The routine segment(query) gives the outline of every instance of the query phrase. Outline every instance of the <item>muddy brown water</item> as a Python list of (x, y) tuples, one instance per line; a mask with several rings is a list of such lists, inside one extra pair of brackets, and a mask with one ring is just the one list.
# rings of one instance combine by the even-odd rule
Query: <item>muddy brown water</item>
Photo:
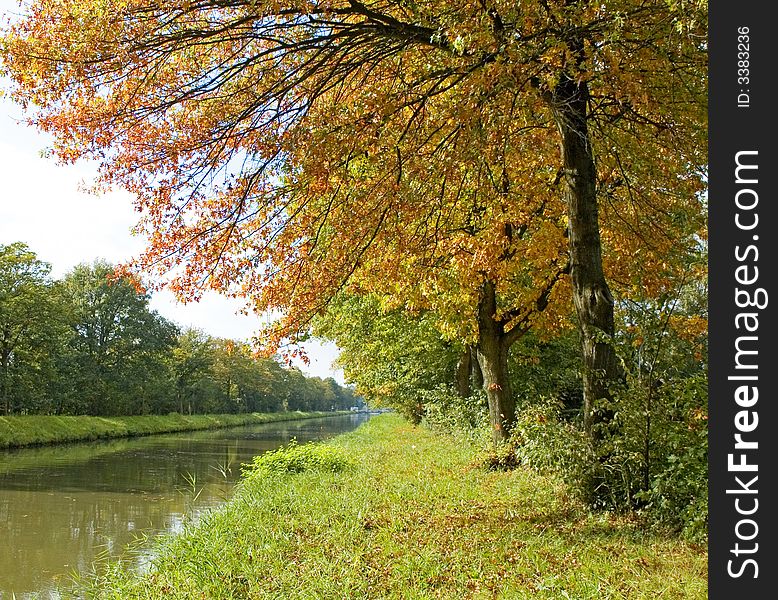
[(356, 414), (343, 416), (264, 424), (198, 432), (189, 432), (0, 452), (0, 597), (4, 600), (30, 598), (59, 598), (57, 587), (70, 584), (73, 572), (87, 573), (96, 561), (128, 554), (129, 547), (140, 569), (149, 558), (150, 540), (159, 533), (178, 533), (187, 519), (195, 519), (204, 511), (218, 506), (227, 500), (240, 476), (240, 466), (254, 456), (276, 448), (295, 438), (300, 442), (319, 440), (352, 430), (367, 419), (367, 415)]

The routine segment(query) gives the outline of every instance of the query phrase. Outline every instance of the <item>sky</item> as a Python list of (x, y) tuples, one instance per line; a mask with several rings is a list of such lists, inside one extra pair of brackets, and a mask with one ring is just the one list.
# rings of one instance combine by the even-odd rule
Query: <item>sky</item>
[[(143, 248), (143, 240), (130, 234), (136, 218), (130, 194), (120, 190), (97, 196), (82, 190), (95, 174), (94, 164), (57, 165), (53, 159), (43, 157), (42, 153), (50, 143), (50, 139), (24, 124), (24, 112), (7, 98), (0, 94), (0, 245), (23, 241), (43, 260), (51, 265), (53, 277), (61, 277), (78, 264), (103, 259), (113, 263), (126, 261)], [(152, 295), (151, 308), (183, 327), (195, 327), (213, 336), (235, 339), (249, 339), (260, 327), (259, 317), (238, 315), (243, 303), (209, 292), (197, 303), (179, 304), (168, 291)], [(332, 377), (343, 383), (343, 372), (332, 369), (331, 364), (339, 352), (333, 344), (313, 341), (304, 345), (311, 364), (297, 364), (307, 374), (323, 377)], [(0, 14), (7, 15), (9, 10), (16, 11), (16, 0), (0, 0)], [(8, 82), (0, 78), (0, 90), (7, 90)]]

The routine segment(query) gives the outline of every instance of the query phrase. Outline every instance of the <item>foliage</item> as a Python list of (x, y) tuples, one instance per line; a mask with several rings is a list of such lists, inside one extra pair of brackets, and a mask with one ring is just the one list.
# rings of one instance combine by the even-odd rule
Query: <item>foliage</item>
[[(501, 312), (534, 305), (538, 290), (563, 266), (566, 243), (560, 185), (558, 135), (549, 96), (564, 76), (577, 77), (591, 86), (591, 133), (599, 159), (607, 244), (621, 248), (607, 257), (614, 271), (632, 272), (636, 261), (666, 261), (678, 211), (695, 220), (700, 212), (689, 201), (701, 186), (698, 168), (706, 162), (697, 136), (704, 135), (705, 82), (695, 65), (705, 60), (700, 6), (676, 8), (663, 1), (570, 4), (498, 2), (494, 5), (320, 2), (201, 2), (194, 6), (136, 1), (38, 3), (6, 34), (5, 56), (18, 101), (36, 104), (35, 124), (57, 136), (53, 150), (66, 161), (89, 155), (102, 161), (101, 183), (120, 183), (138, 194), (142, 229), (150, 234), (150, 248), (140, 264), (163, 272), (185, 261), (190, 267), (174, 271), (174, 290), (195, 297), (205, 276), (212, 287), (247, 295), (258, 310), (286, 308), (281, 325), (266, 332), (277, 343), (279, 334), (298, 332), (353, 273), (360, 285), (393, 285), (409, 303), (433, 303), (452, 330), (474, 333), (472, 315), (457, 308), (474, 305), (485, 277), (502, 287)], [(631, 233), (634, 227), (666, 230), (648, 247)], [(575, 54), (576, 35), (586, 47), (582, 57)]]
[[(704, 4), (648, 0), (407, 3), (399, 0), (360, 2), (334, 0), (155, 2), (151, 0), (35, 2), (4, 37), (4, 56), (16, 99), (34, 111), (30, 120), (54, 136), (53, 152), (64, 161), (93, 157), (102, 165), (97, 187), (119, 184), (136, 194), (140, 231), (148, 234), (149, 246), (132, 267), (161, 277), (183, 298), (196, 298), (205, 286), (245, 298), (253, 311), (278, 315), (258, 339), (271, 353), (288, 339), (306, 335), (311, 321), (342, 289), (391, 296), (396, 306), (433, 311), (445, 338), (476, 347), (485, 369), (494, 436), (507, 435), (515, 410), (505, 373), (507, 348), (532, 328), (556, 333), (565, 321), (574, 295), (588, 365), (612, 346), (595, 341), (600, 333), (613, 337), (612, 301), (605, 275), (625, 289), (635, 285), (638, 273), (652, 292), (677, 273), (677, 260), (704, 231), (704, 207), (699, 194), (704, 187), (706, 97)], [(584, 381), (595, 379), (593, 367), (583, 369)], [(615, 378), (615, 361), (608, 360), (608, 378)], [(603, 310), (583, 310), (596, 298)], [(589, 395), (603, 387), (586, 385)], [(586, 164), (568, 164), (576, 156)]]
[(202, 332), (192, 329), (187, 329), (178, 336), (177, 344), (172, 350), (170, 357), (170, 369), (174, 381), (178, 412), (182, 414), (196, 412), (206, 409), (203, 399), (214, 392), (215, 383), (211, 377), (214, 359), (212, 340)]
[(149, 294), (138, 291), (134, 281), (116, 276), (114, 267), (104, 262), (79, 265), (58, 282), (49, 278), (49, 267), (21, 242), (0, 248), (0, 408), (7, 414), (58, 414), (125, 415), (181, 413), (236, 413), (345, 410), (359, 403), (353, 392), (330, 378), (305, 377), (299, 369), (285, 368), (274, 359), (257, 357), (245, 342), (212, 338), (198, 331), (189, 330), (179, 333), (177, 326), (149, 309)]
[(705, 541), (707, 534), (708, 520), (708, 449), (707, 408), (707, 378), (701, 373), (695, 376), (669, 384), (663, 392), (664, 407), (671, 416), (664, 428), (659, 424), (662, 438), (653, 447), (654, 452), (659, 458), (652, 467), (649, 488), (640, 492), (636, 497), (652, 519), (675, 528), (682, 528), (684, 535), (694, 540)]
[(55, 366), (53, 358), (54, 350), (66, 334), (65, 318), (67, 309), (54, 285), (49, 278), (50, 266), (36, 258), (36, 254), (21, 242), (8, 245), (0, 245), (0, 410), (7, 414), (21, 410), (47, 410), (50, 396), (53, 390), (50, 384)]
[(639, 456), (640, 476), (632, 485), (637, 490), (634, 495), (636, 504), (649, 513), (652, 519), (683, 529), (690, 537), (703, 538), (707, 531), (707, 481), (708, 477), (707, 444), (707, 294), (703, 252), (697, 261), (690, 263), (685, 277), (657, 298), (624, 302), (620, 310), (625, 323), (619, 341), (620, 352), (628, 369), (626, 394), (619, 418), (620, 435), (631, 442), (629, 453)]
[(308, 471), (289, 477), (251, 477), (240, 486), (230, 503), (153, 548), (155, 559), (149, 571), (141, 573), (115, 562), (99, 570), (83, 592), (86, 597), (118, 600), (176, 598), (184, 599), (215, 598), (379, 598), (402, 600), (410, 598), (505, 599), (643, 600), (660, 596), (690, 600), (704, 597), (707, 587), (707, 559), (705, 549), (668, 536), (640, 532), (633, 521), (612, 515), (593, 514), (569, 496), (559, 481), (521, 468), (502, 473), (472, 467), (479, 450), (463, 439), (413, 427), (396, 415), (381, 415), (352, 432), (325, 443), (344, 452), (357, 466), (339, 473)]
[[(704, 376), (696, 376), (667, 387), (656, 399), (654, 430), (650, 439), (652, 454), (650, 464), (645, 459), (645, 414), (639, 398), (639, 389), (629, 389), (619, 398), (620, 410), (614, 424), (618, 431), (598, 453), (579, 427), (562, 419), (560, 403), (545, 403), (521, 412), (514, 437), (517, 456), (521, 462), (542, 472), (561, 475), (571, 488), (582, 500), (596, 507), (620, 511), (639, 510), (647, 521), (668, 526), (697, 541), (704, 540), (707, 532), (707, 413), (701, 405), (706, 397), (707, 382)], [(646, 487), (646, 469), (649, 483)]]
[[(353, 296), (341, 295), (332, 302), (325, 313), (315, 320), (314, 333), (336, 342), (340, 350), (338, 361), (348, 380), (356, 383), (357, 389), (373, 406), (390, 406), (414, 422), (423, 422), (438, 429), (483, 436), (483, 427), (488, 431), (487, 404), (482, 387), (471, 365), (469, 390), (465, 398), (454, 387), (455, 372), (466, 348), (460, 343), (449, 342), (439, 333), (435, 315), (425, 311), (415, 314), (396, 308), (385, 308), (377, 295)], [(567, 402), (568, 415), (579, 414), (581, 408), (580, 389), (579, 352), (577, 336), (568, 333), (550, 339), (529, 333), (512, 346), (509, 362), (510, 383), (517, 396), (519, 408), (532, 404), (540, 396), (556, 396)]]
[(420, 390), (418, 393), (420, 401), (424, 407), (424, 416), (422, 423), (434, 429), (455, 434), (484, 442), (488, 439), (489, 426), (487, 404), (485, 395), (481, 389), (466, 397), (462, 397), (449, 386), (440, 385), (432, 390)]
[[(169, 385), (170, 378), (163, 357), (170, 353), (174, 347), (178, 330), (176, 326), (148, 308), (149, 296), (138, 292), (132, 281), (125, 279), (112, 279), (115, 269), (107, 263), (98, 261), (91, 265), (79, 265), (64, 277), (62, 287), (72, 306), (72, 321), (73, 338), (69, 347), (72, 370), (69, 377), (72, 387), (68, 395), (72, 405), (67, 408), (95, 415), (128, 414), (149, 412), (151, 405), (159, 407), (163, 399), (169, 399), (172, 395)], [(167, 405), (162, 408), (166, 412), (175, 406)]]
[(625, 385), (614, 391), (613, 404), (600, 404), (600, 409), (611, 411), (612, 419), (607, 428), (601, 432), (603, 443), (595, 450), (582, 433), (579, 425), (564, 418), (562, 402), (555, 400), (528, 407), (521, 414), (516, 432), (517, 452), (522, 461), (545, 472), (559, 472), (580, 496), (594, 505), (617, 510), (638, 510), (650, 521), (672, 527), (697, 540), (704, 539), (707, 531), (707, 425), (706, 315), (705, 291), (699, 279), (693, 278), (658, 300), (630, 301), (621, 303), (622, 333), (619, 337), (619, 351), (626, 373)]
[(432, 396), (426, 393), (437, 389), (441, 385), (450, 385), (453, 381), (457, 360), (463, 351), (462, 345), (447, 342), (435, 326), (435, 316), (425, 312), (415, 317), (400, 309), (382, 307), (380, 298), (374, 295), (358, 296), (341, 295), (330, 304), (327, 311), (316, 319), (313, 330), (317, 335), (334, 341), (341, 350), (338, 362), (347, 380), (356, 384), (356, 392), (364, 397), (371, 405), (391, 407), (418, 424), (426, 410), (425, 406), (432, 401)]
[(568, 330), (552, 338), (541, 337), (532, 333), (524, 337), (512, 348), (510, 366), (511, 384), (516, 393), (519, 410), (537, 403), (540, 398), (552, 398), (563, 402), (566, 417), (580, 420), (582, 407), (582, 391), (579, 336), (576, 332)]
[(513, 439), (513, 444), (520, 462), (545, 474), (556, 474), (561, 476), (576, 494), (585, 501), (590, 501), (597, 496), (592, 493), (599, 474), (596, 457), (589, 441), (580, 426), (562, 419), (561, 414), (562, 403), (551, 400), (540, 400), (520, 413)]
[(353, 460), (343, 449), (334, 446), (312, 442), (299, 446), (294, 438), (284, 447), (256, 456), (249, 465), (244, 465), (243, 474), (249, 480), (256, 477), (289, 473), (316, 472), (324, 472), (337, 473), (356, 466)]

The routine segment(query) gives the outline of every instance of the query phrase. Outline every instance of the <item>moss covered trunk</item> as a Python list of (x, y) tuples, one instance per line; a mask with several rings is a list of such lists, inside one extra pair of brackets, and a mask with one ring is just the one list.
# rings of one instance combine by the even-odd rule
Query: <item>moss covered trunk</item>
[(595, 163), (587, 124), (589, 97), (587, 82), (564, 75), (554, 90), (552, 105), (560, 134), (565, 188), (564, 192), (569, 222), (570, 271), (572, 283), (574, 304), (579, 324), (582, 350), (584, 395), (584, 424), (587, 434), (593, 439), (597, 437), (597, 424), (607, 420), (607, 411), (598, 411), (595, 404), (602, 399), (611, 399), (611, 386), (619, 377), (615, 350), (613, 346), (614, 326), (614, 302), (603, 271), (602, 255), (596, 187), (597, 183)]
[(508, 375), (508, 365), (509, 343), (504, 331), (504, 325), (496, 319), (497, 308), (495, 285), (487, 280), (482, 287), (478, 310), (478, 324), (479, 340), (477, 348), (477, 357), (488, 402), (489, 414), (493, 443), (498, 444), (508, 439), (515, 423), (515, 404)]

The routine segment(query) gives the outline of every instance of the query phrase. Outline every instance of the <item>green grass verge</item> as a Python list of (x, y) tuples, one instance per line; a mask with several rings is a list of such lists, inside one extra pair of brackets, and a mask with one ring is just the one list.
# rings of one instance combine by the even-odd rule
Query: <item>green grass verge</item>
[(9, 448), (109, 438), (118, 438), (184, 431), (212, 429), (234, 426), (285, 421), (343, 414), (350, 414), (341, 412), (295, 412), (206, 415), (181, 415), (177, 414), (109, 417), (32, 415), (0, 417), (0, 448)]
[(560, 483), (520, 468), (510, 472), (490, 472), (476, 465), (476, 450), (461, 441), (411, 426), (394, 415), (385, 415), (327, 443), (351, 459), (347, 469), (259, 469), (243, 481), (232, 500), (220, 510), (209, 514), (177, 536), (163, 540), (151, 570), (140, 576), (119, 563), (104, 564), (87, 585), (86, 597), (127, 600), (132, 598), (229, 599), (338, 599), (355, 598), (430, 599), (434, 598), (581, 599), (706, 598), (707, 557), (705, 547), (691, 545), (673, 537), (644, 533), (632, 520), (611, 515), (593, 515), (571, 498)]

